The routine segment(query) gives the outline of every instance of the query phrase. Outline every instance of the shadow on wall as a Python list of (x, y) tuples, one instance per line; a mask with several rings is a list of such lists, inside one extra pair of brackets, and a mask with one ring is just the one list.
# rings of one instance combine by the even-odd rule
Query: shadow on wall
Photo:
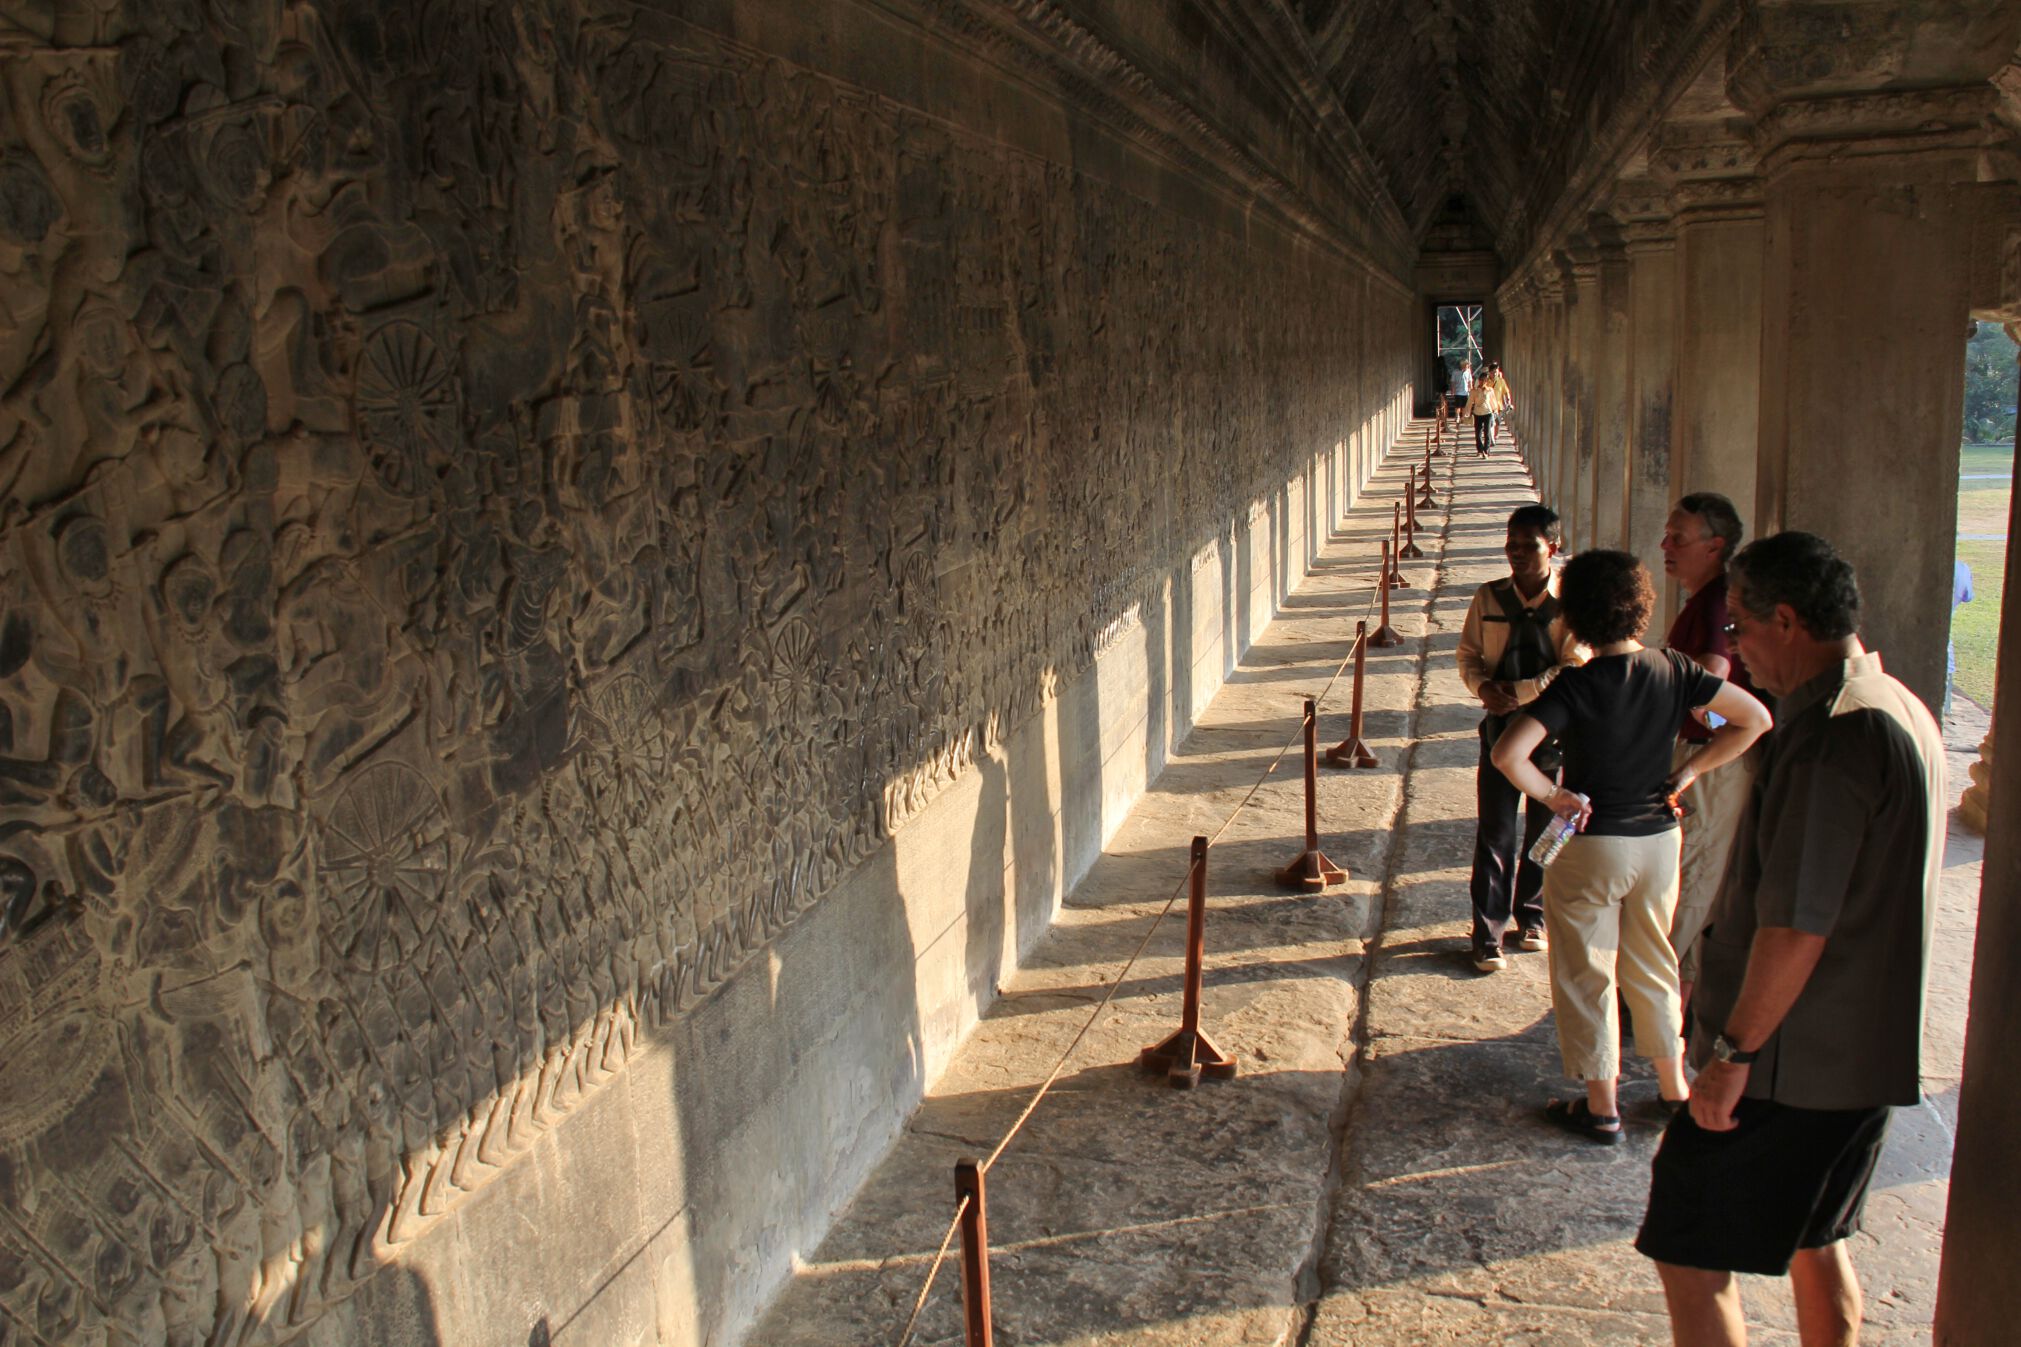
[[(635, 6), (593, 23), (571, 6), (334, 4), (156, 27), (145, 5), (69, 17), (15, 69), (38, 116), (6, 149), (36, 274), (21, 273), (53, 335), (4, 352), (6, 482), (0, 538), (0, 1061), (0, 1320), (32, 1341), (203, 1341), (321, 1333), (363, 1341), (511, 1340), (537, 1324), (581, 1342), (730, 1335), (875, 1157), (1004, 966), (1030, 944), (1126, 799), (1213, 686), (1197, 671), (1191, 542), (1220, 553), (1222, 671), (1253, 628), (1250, 531), (1222, 525), (1310, 467), (1288, 456), (1338, 435), (1337, 378), (1373, 361), (1330, 322), (1345, 278), (1308, 257), (1261, 269), (1233, 237)], [(1096, 683), (1098, 636), (1168, 587), (1171, 713), (1126, 721)], [(1244, 336), (1268, 324), (1300, 339), (1302, 382), (1259, 411)], [(1145, 356), (1198, 382), (1155, 381), (1101, 426), (1085, 412)], [(1214, 313), (1196, 329), (1148, 319)]]
[[(720, 1290), (769, 1291), (769, 1279), (811, 1249), (995, 993), (998, 981), (1048, 928), (1056, 903), (1100, 854), (1105, 835), (1189, 728), (1195, 661), (1193, 595), (1199, 580), (1212, 578), (1224, 594), (1244, 595), (1239, 561), (1221, 575), (1174, 574), (1135, 630), (1100, 657), (1132, 669), (1119, 677), (1099, 668), (1064, 688), (915, 818), (821, 906), (788, 929), (770, 949), (762, 978), (755, 966), (719, 989), (661, 1037), (680, 1159), (667, 1156), (662, 1202), (678, 1205), (679, 1216), (615, 1269), (580, 1270), (587, 1293), (571, 1318), (547, 1321), (553, 1343), (596, 1343), (630, 1332), (656, 1304), (662, 1342), (708, 1341), (736, 1331), (756, 1305)], [(1235, 559), (1270, 551), (1270, 540), (1239, 529), (1215, 544), (1213, 556)], [(633, 1098), (656, 1072), (644, 1054), (626, 1072)], [(1137, 767), (1122, 798), (1113, 768), (1119, 760)], [(1110, 705), (1103, 690), (1114, 685), (1132, 690), (1128, 704)], [(634, 1111), (633, 1128), (657, 1135), (654, 1119)], [(1241, 632), (1212, 632), (1217, 645), (1233, 650)], [(620, 1212), (597, 1218), (621, 1229), (637, 1218)], [(958, 912), (945, 902), (954, 891), (964, 895)]]

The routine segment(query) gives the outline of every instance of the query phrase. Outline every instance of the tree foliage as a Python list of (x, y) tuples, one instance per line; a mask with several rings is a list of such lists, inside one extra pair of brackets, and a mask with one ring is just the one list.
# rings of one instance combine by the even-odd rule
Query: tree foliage
[(2017, 347), (1998, 323), (1979, 322), (1967, 345), (1963, 426), (1963, 439), (1969, 443), (2008, 442), (2014, 438), (2017, 396), (2017, 383), (2021, 383), (2021, 368), (2016, 364)]

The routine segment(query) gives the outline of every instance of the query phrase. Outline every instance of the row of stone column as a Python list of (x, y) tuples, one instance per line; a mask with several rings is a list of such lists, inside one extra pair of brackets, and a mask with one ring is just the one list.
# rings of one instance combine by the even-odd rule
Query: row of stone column
[[(2010, 321), (2021, 314), (2021, 222), (2009, 126), (2017, 116), (1998, 87), (2018, 36), (2006, 11), (1892, 10), (1892, 43), (1866, 42), (1841, 7), (1752, 3), (1713, 78), (1682, 99), (1586, 217), (1535, 249), (1499, 290), (1519, 430), (1528, 440), (1541, 494), (1563, 514), (1574, 547), (1626, 547), (1654, 564), (1669, 503), (1692, 490), (1719, 490), (1733, 499), (1755, 535), (1796, 527), (1827, 536), (1858, 568), (1865, 604), (1863, 637), (1930, 706), (1941, 702), (1952, 588), (1965, 346), (1972, 316)], [(2016, 951), (2021, 949), (2021, 841), (1990, 829), (1935, 1334), (1939, 1347), (1997, 1340), (2012, 1331), (2007, 1282), (2021, 1244), (2011, 1221), (2021, 1190), (2010, 1148), (2021, 1122), (2021, 1088), (2002, 1055), (2021, 1028)], [(1992, 816), (2012, 816), (2020, 740), (1990, 765)], [(2021, 620), (2002, 622), (2001, 682), (2009, 700), (2021, 695)], [(2021, 735), (2008, 715), (1995, 733)]]
[(1871, 642), (1932, 706), (1941, 700), (1951, 587), (1965, 348), (1972, 312), (2000, 310), (2002, 246), (2014, 217), (2012, 186), (1976, 182), (1993, 108), (1993, 89), (1983, 86), (1797, 100), (1772, 106), (1744, 133), (1730, 120), (1659, 127), (1641, 173), (1620, 181), (1581, 226), (1536, 255), (1499, 290), (1518, 428), (1531, 448), (1542, 497), (1563, 515), (1572, 547), (1626, 547), (1656, 566), (1664, 517), (1676, 497), (1698, 489), (1732, 497), (1754, 534), (1799, 527), (1829, 537), (1860, 569)]

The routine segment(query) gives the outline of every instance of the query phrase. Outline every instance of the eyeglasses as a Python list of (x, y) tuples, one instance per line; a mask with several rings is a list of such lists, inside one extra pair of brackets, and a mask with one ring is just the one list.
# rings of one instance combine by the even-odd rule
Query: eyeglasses
[(1721, 629), (1724, 635), (1730, 639), (1737, 637), (1739, 630), (1739, 624), (1735, 622), (1727, 622)]

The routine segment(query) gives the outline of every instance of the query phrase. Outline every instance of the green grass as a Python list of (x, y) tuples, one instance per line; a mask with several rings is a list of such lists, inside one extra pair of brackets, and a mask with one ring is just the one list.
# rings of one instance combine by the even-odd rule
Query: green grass
[[(1957, 652), (1956, 691), (1985, 707), (1993, 705), (2006, 549), (2005, 541), (1970, 541), (1965, 534), (2007, 534), (2012, 484), (2008, 481), (1964, 480), (1959, 483), (1957, 556), (1973, 569), (1975, 600), (1954, 609), (1950, 636)], [(1967, 445), (1961, 451), (1961, 474), (2011, 473), (2014, 459), (2012, 445)]]
[(2005, 542), (1959, 542), (1957, 556), (1971, 566), (1974, 577), (1975, 601), (1955, 608), (1950, 632), (1957, 654), (1956, 691), (1987, 708), (1993, 704), (2006, 549)]
[(2013, 446), (2009, 444), (1970, 444), (1961, 447), (1961, 473), (2011, 472), (2013, 467)]

